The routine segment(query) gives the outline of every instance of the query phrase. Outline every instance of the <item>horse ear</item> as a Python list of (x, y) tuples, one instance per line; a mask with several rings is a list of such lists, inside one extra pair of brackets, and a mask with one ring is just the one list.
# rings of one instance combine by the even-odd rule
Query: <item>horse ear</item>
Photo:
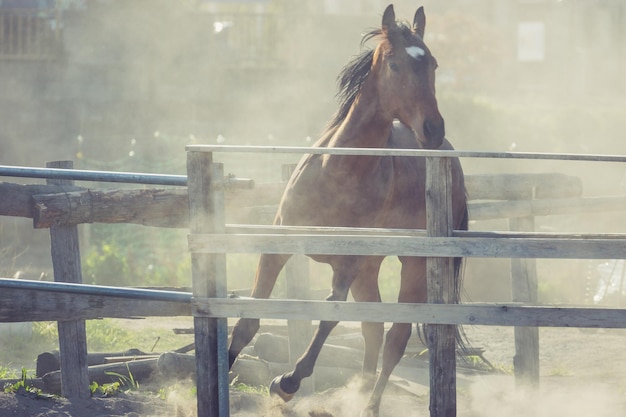
[(414, 17), (413, 26), (413, 31), (417, 34), (422, 38), (424, 37), (426, 20), (425, 17), (424, 9), (423, 7), (419, 7), (416, 12)]
[(391, 5), (388, 5), (384, 12), (382, 20), (382, 28), (383, 32), (388, 33), (389, 30), (396, 27), (397, 26), (396, 21), (394, 7), (393, 9), (393, 4), (389, 4)]

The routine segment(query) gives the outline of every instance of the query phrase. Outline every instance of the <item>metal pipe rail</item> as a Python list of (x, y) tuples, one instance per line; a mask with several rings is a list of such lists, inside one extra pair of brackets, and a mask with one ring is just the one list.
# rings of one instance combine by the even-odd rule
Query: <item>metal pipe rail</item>
[(50, 168), (25, 167), (0, 165), (0, 176), (30, 178), (41, 178), (85, 181), (104, 182), (127, 183), (159, 185), (176, 186), (187, 186), (187, 176), (183, 175), (155, 174), (123, 172), (116, 172), (89, 170), (81, 170)]
[(83, 284), (69, 283), (13, 279), (7, 278), (0, 278), (0, 289), (36, 290), (70, 294), (98, 296), (105, 296), (138, 300), (178, 302), (191, 303), (192, 298), (192, 294), (188, 292), (183, 292), (133, 288), (128, 288)]
[[(10, 166), (0, 165), (0, 176), (12, 177), (56, 179), (82, 181), (126, 183), (152, 185), (177, 186), (187, 186), (187, 175), (158, 174), (123, 172), (100, 171), (94, 170), (82, 170), (51, 168), (45, 168)], [(249, 189), (254, 188), (255, 184), (253, 179), (235, 177), (234, 175), (230, 175), (224, 178), (224, 185), (226, 188)]]
[(557, 153), (517, 152), (497, 152), (450, 150), (406, 149), (350, 148), (304, 147), (274, 146), (214, 145), (186, 145), (187, 152), (222, 152), (245, 153), (280, 153), (345, 155), (360, 156), (398, 156), (421, 157), (447, 157), (470, 158), (513, 159), (558, 160), (612, 162), (626, 162), (626, 155), (617, 155)]

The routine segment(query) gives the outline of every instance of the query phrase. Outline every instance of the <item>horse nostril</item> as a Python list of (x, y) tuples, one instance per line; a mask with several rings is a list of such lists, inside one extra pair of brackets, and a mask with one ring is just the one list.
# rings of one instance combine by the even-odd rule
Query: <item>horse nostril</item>
[(440, 123), (435, 123), (429, 120), (425, 120), (423, 128), (425, 136), (429, 139), (442, 139), (445, 135), (445, 130), (443, 118)]

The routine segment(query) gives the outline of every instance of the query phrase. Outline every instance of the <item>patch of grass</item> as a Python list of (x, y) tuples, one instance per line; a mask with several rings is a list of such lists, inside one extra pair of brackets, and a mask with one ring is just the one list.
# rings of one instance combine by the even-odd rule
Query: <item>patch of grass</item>
[(90, 389), (92, 396), (98, 396), (107, 398), (116, 396), (120, 391), (120, 382), (115, 382), (101, 385), (94, 381), (90, 385)]
[(86, 322), (87, 343), (90, 351), (98, 351), (125, 350), (133, 346), (135, 341), (132, 333), (127, 330), (122, 328), (110, 320), (104, 319), (102, 320), (90, 320)]
[(269, 397), (270, 393), (269, 390), (269, 386), (265, 385), (266, 386), (253, 386), (242, 383), (239, 382), (236, 376), (230, 384), (230, 387), (240, 392), (252, 394), (256, 394)]
[(21, 373), (21, 378), (16, 382), (12, 384), (9, 384), (4, 387), (4, 392), (7, 393), (22, 394), (37, 398), (54, 398), (55, 396), (48, 394), (43, 393), (40, 389), (30, 384), (28, 379), (32, 380), (33, 379), (28, 377), (28, 371), (26, 368), (22, 368)]
[(90, 386), (90, 388), (92, 395), (98, 395), (104, 397), (112, 397), (122, 392), (125, 392), (133, 390), (138, 391), (140, 387), (138, 381), (133, 376), (127, 364), (128, 375), (112, 372), (106, 372), (106, 375), (117, 377), (118, 381), (101, 385), (94, 381)]
[(17, 370), (9, 366), (6, 366), (0, 365), (0, 379), (14, 379), (18, 377), (18, 375)]

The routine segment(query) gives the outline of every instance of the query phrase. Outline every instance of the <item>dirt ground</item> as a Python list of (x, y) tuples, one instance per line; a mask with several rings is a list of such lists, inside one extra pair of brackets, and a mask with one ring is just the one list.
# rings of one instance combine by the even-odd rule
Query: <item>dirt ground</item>
[[(513, 329), (509, 328), (484, 326), (466, 329), (472, 344), (485, 349), (485, 356), (495, 367), (505, 371), (482, 374), (458, 373), (458, 416), (477, 417), (515, 416), (556, 417), (605, 417), (626, 414), (626, 361), (622, 360), (626, 331), (614, 330), (583, 331), (576, 329), (540, 328), (540, 347), (541, 379), (539, 388), (533, 389), (517, 387), (511, 373), (514, 352)], [(153, 394), (139, 392), (119, 395), (113, 398), (96, 398), (79, 401), (35, 398), (26, 394), (0, 394), (0, 417), (112, 417), (193, 417), (195, 413), (195, 399), (186, 395), (178, 396), (171, 393), (164, 400)], [(368, 397), (358, 391), (354, 382), (345, 387), (333, 389), (307, 397), (297, 397), (288, 404), (254, 393), (231, 392), (231, 415), (237, 417), (357, 417)], [(395, 384), (384, 395), (380, 417), (395, 417), (399, 415), (407, 417), (428, 416), (428, 387), (423, 384), (428, 380), (422, 368), (420, 377), (405, 381), (398, 377), (394, 378)]]

